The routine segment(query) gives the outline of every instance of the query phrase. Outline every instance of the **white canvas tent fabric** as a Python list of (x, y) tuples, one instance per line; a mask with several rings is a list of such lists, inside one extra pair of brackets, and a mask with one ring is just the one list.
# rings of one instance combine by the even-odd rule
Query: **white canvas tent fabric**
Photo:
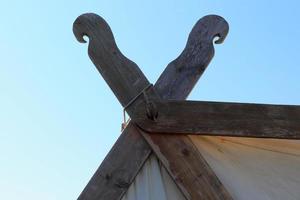
[(180, 191), (164, 167), (160, 163), (157, 159), (155, 155), (152, 154), (148, 159), (129, 188), (122, 200), (185, 200), (185, 198)]
[(209, 164), (234, 199), (239, 200), (300, 200), (300, 140), (284, 140), (266, 139), (244, 138), (216, 137), (200, 136), (190, 136), (193, 142)]

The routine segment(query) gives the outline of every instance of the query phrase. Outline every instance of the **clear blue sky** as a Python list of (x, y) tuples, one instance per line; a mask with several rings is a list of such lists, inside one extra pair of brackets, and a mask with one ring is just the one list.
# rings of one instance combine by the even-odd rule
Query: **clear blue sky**
[(111, 27), (122, 52), (139, 65), (151, 82), (155, 81), (168, 63), (179, 55), (185, 45), (188, 34), (197, 20), (206, 14), (217, 14), (222, 16), (230, 23), (230, 32), (224, 44), (216, 46), (216, 53), (213, 61), (191, 94), (190, 99), (201, 100), (269, 103), (286, 104), (300, 104), (300, 86), (299, 82), (300, 70), (300, 44), (299, 40), (300, 30), (300, 22), (299, 1), (234, 1), (207, 0), (171, 1), (156, 0), (152, 1), (91, 0), (87, 1), (74, 0), (70, 1), (35, 1), (31, 0), (23, 1), (10, 0), (1, 3), (0, 12), (1, 23), (0, 28), (0, 98), (0, 190), (1, 198), (7, 200), (29, 199), (34, 200), (57, 200), (76, 199), (119, 135), (122, 118), (122, 108), (89, 59), (87, 53), (87, 46), (76, 41), (72, 32), (72, 22), (82, 13), (95, 12), (107, 20)]

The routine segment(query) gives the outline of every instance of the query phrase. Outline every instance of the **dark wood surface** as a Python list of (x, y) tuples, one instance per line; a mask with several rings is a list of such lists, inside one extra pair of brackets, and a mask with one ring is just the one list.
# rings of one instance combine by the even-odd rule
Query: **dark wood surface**
[(173, 61), (168, 65), (162, 74), (157, 81), (155, 85), (156, 90), (159, 94), (162, 99), (169, 99), (182, 100), (186, 99), (189, 94), (192, 90), (198, 80), (204, 72), (214, 55), (214, 49), (213, 42), (214, 38), (219, 38), (214, 42), (218, 44), (223, 42), (227, 35), (229, 30), (229, 26), (227, 22), (221, 17), (216, 15), (209, 15), (200, 19), (194, 26), (190, 34), (189, 35), (187, 43), (182, 53)]
[[(121, 53), (116, 44), (112, 33), (107, 23), (100, 16), (90, 13), (79, 16), (73, 24), (73, 32), (79, 42), (85, 42), (82, 36), (88, 36), (89, 40), (88, 54), (96, 67), (117, 97), (122, 106), (125, 106), (145, 88), (150, 84), (136, 64), (128, 59)], [(132, 123), (128, 125), (114, 145), (109, 153), (103, 161), (78, 198), (78, 200), (107, 200), (120, 199), (125, 193), (146, 160), (152, 151), (150, 147)]]
[(141, 128), (147, 132), (172, 134), (194, 134), (207, 135), (226, 136), (249, 137), (266, 138), (289, 139), (300, 139), (300, 106), (284, 105), (253, 104), (241, 103), (210, 102), (192, 101), (166, 101), (164, 102), (155, 102), (156, 105), (159, 111), (158, 116), (155, 121), (147, 119), (145, 116), (145, 111), (141, 110), (140, 114), (136, 113), (135, 117), (133, 121), (138, 124)]
[[(148, 135), (144, 132), (143, 135), (151, 146), (151, 148), (147, 146), (144, 142), (139, 142), (139, 147), (131, 144), (132, 142), (122, 137), (131, 138), (125, 135), (133, 134), (134, 138), (138, 138), (136, 131), (130, 123), (122, 135), (118, 140), (82, 193), (78, 199), (83, 200), (120, 199), (138, 172), (145, 160), (149, 156), (151, 149), (155, 148), (155, 152), (160, 160), (167, 160), (172, 161), (172, 171), (168, 166), (164, 166), (175, 180), (176, 183), (188, 199), (231, 199), (230, 195), (219, 181), (215, 174), (203, 159), (197, 151), (189, 151), (195, 159), (191, 165), (188, 161), (184, 167), (189, 169), (186, 175), (182, 174), (180, 182), (176, 177), (180, 174), (181, 160), (185, 159), (185, 155), (178, 153), (175, 147), (179, 140), (185, 140), (182, 143), (183, 147), (195, 149), (192, 142), (185, 136), (172, 136), (172, 140), (164, 135)], [(170, 98), (180, 100), (185, 99), (190, 92), (205, 69), (213, 55), (213, 37), (220, 36), (218, 43), (223, 41), (228, 31), (228, 25), (223, 18), (216, 16), (208, 16), (198, 21), (189, 37), (189, 42), (181, 56), (171, 63), (161, 76), (154, 88), (165, 100)], [(123, 106), (127, 105), (131, 97), (139, 93), (148, 83), (142, 73), (136, 70), (136, 65), (124, 57), (117, 50), (109, 28), (103, 31), (93, 30), (103, 26), (108, 26), (102, 18), (93, 14), (86, 14), (81, 16), (75, 21), (73, 29), (75, 35), (78, 40), (83, 42), (83, 35), (89, 36), (91, 42), (102, 44), (89, 45), (89, 53), (91, 58), (98, 69), (110, 86)], [(112, 66), (123, 71), (122, 66), (126, 64), (125, 70), (128, 75), (130, 69), (134, 71), (133, 81), (129, 83), (128, 77), (121, 77), (122, 81), (116, 83), (110, 76), (117, 74), (119, 70), (115, 71), (108, 69), (103, 72), (102, 65)], [(121, 184), (123, 189), (115, 189), (114, 181), (108, 181), (102, 177), (107, 173), (109, 178), (112, 171), (114, 174), (114, 180), (118, 180), (126, 184)], [(103, 45), (114, 46), (112, 52), (116, 52), (121, 57), (117, 57), (117, 64), (111, 61), (107, 61), (103, 62), (102, 59), (113, 58), (115, 59), (110, 50), (103, 49)], [(194, 181), (205, 183), (204, 180), (209, 180), (213, 183), (219, 183), (218, 187), (208, 184), (196, 189), (190, 188)], [(130, 84), (139, 84), (131, 88), (126, 86), (123, 89), (119, 88), (119, 84), (123, 84), (124, 79)], [(159, 149), (164, 147), (165, 143), (171, 143), (165, 154), (160, 154)], [(193, 177), (194, 173), (190, 172), (200, 170), (203, 172), (200, 176)], [(98, 37), (97, 35), (102, 35), (109, 38), (109, 42)], [(141, 156), (137, 159), (130, 155), (133, 151), (137, 155)], [(120, 148), (125, 148), (125, 146), (130, 149), (125, 152), (120, 152)], [(180, 72), (187, 73), (181, 77)], [(130, 167), (131, 161), (136, 163)], [(126, 91), (129, 90), (128, 98), (126, 95)], [(195, 41), (199, 43), (193, 47)], [(177, 88), (178, 92), (172, 92)], [(174, 152), (173, 156), (168, 153)], [(196, 27), (201, 26), (203, 30)], [(205, 35), (206, 39), (201, 40)], [(122, 76), (123, 72), (118, 75)], [(113, 161), (114, 165), (110, 164)]]
[[(146, 89), (149, 90), (150, 83), (136, 64), (124, 56), (118, 48), (115, 42), (113, 34), (109, 26), (104, 19), (97, 15), (92, 13), (80, 15), (73, 24), (73, 32), (79, 42), (85, 42), (82, 36), (86, 36), (89, 38), (88, 55), (102, 76), (116, 96), (123, 107), (126, 107), (126, 112), (132, 117), (137, 106), (144, 101), (142, 92)], [(151, 90), (151, 97), (159, 98), (154, 90)]]
[(115, 144), (101, 164), (81, 194), (78, 198), (80, 200), (107, 200), (120, 199), (126, 192), (133, 181), (138, 172), (141, 168), (151, 153), (152, 151), (150, 147), (142, 137), (138, 130), (135, 128), (133, 124), (129, 124), (128, 126), (120, 136)]
[(88, 51), (89, 56), (100, 73), (116, 96), (123, 107), (125, 106), (145, 88), (149, 85), (149, 82), (137, 65), (122, 54), (116, 45), (113, 34), (109, 26), (104, 19), (95, 14), (89, 13), (80, 16), (76, 19), (73, 25), (73, 31), (75, 36), (79, 42), (85, 42), (82, 36), (88, 36), (89, 40)]
[[(151, 134), (143, 133), (144, 136), (177, 185), (181, 190), (187, 199), (200, 200), (228, 200), (232, 198), (213, 171), (196, 148), (190, 139), (186, 136), (179, 135)], [(180, 56), (169, 64), (155, 84), (155, 89), (162, 99), (169, 100), (167, 99), (182, 100), (187, 98), (197, 81), (203, 73), (212, 58), (214, 53), (213, 40), (215, 36), (220, 36), (216, 43), (221, 43), (226, 37), (229, 28), (227, 22), (221, 17), (215, 15), (211, 15), (202, 18), (196, 23), (189, 36), (188, 42), (184, 50)]]
[(167, 169), (169, 173), (178, 186), (186, 197), (187, 199), (198, 200), (225, 200), (232, 199), (227, 191), (196, 147), (193, 144), (189, 137), (182, 135), (177, 135), (175, 138), (174, 135), (163, 134), (143, 134), (147, 139), (160, 159), (160, 160)]

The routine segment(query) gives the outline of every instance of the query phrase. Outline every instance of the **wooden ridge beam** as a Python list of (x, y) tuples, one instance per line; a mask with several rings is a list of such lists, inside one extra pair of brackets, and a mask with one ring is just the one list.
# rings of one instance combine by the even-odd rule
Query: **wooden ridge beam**
[(300, 106), (284, 105), (257, 104), (243, 103), (211, 102), (199, 101), (160, 101), (154, 103), (159, 111), (158, 116), (155, 120), (148, 119), (146, 116), (142, 106), (139, 107), (143, 109), (136, 109), (135, 117), (132, 121), (145, 131), (151, 133), (182, 134), (196, 134), (201, 135), (224, 136), (247, 137), (286, 139), (300, 139)]

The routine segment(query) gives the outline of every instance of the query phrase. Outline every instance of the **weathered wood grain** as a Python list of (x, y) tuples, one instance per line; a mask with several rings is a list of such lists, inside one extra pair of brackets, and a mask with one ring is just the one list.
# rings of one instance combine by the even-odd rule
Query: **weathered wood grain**
[(91, 179), (87, 185), (78, 198), (78, 200), (109, 200), (120, 199), (125, 194), (138, 172), (141, 168), (151, 153), (152, 151), (147, 143), (133, 124), (129, 124), (127, 127), (118, 139)]
[(143, 135), (147, 140), (160, 160), (166, 168), (172, 177), (187, 199), (196, 200), (225, 200), (232, 199), (227, 191), (203, 157), (199, 152), (192, 142), (189, 137), (182, 135), (177, 135), (177, 136), (165, 134), (148, 134), (144, 133)]
[(82, 36), (88, 36), (89, 40), (88, 53), (90, 58), (98, 70), (118, 99), (122, 105), (124, 107), (146, 87), (149, 85), (149, 82), (137, 65), (122, 54), (116, 45), (113, 34), (109, 26), (104, 19), (97, 15), (92, 13), (80, 15), (73, 24), (73, 32), (79, 42), (85, 42)]
[[(194, 146), (194, 145), (187, 136), (159, 134), (151, 134), (143, 133), (144, 138), (146, 139), (156, 154), (187, 199), (200, 200), (228, 200), (232, 198), (213, 171)], [(200, 19), (196, 24), (190, 33), (187, 45), (180, 56), (169, 64), (156, 83), (154, 87), (162, 99), (166, 100), (170, 99), (179, 100), (183, 100), (187, 98), (197, 81), (203, 73), (212, 58), (214, 53), (213, 44), (214, 37), (219, 36), (220, 38), (215, 42), (220, 43), (226, 38), (229, 28), (227, 23), (222, 17), (214, 15), (210, 15)]]
[[(73, 32), (79, 42), (85, 42), (82, 36), (88, 36), (89, 40), (88, 54), (96, 67), (108, 84), (122, 105), (124, 107), (146, 87), (150, 84), (136, 64), (128, 59), (121, 53), (116, 44), (112, 33), (107, 23), (99, 16), (95, 14), (89, 13), (80, 16), (76, 19), (73, 25)], [(133, 124), (129, 124), (123, 132), (112, 148), (110, 152), (106, 157), (78, 198), (80, 200), (105, 200), (120, 199), (125, 193), (149, 155), (152, 151), (150, 147), (143, 138)], [(127, 111), (131, 113), (130, 107)]]
[[(127, 105), (131, 98), (137, 95), (148, 83), (145, 78), (132, 62), (122, 56), (116, 47), (110, 30), (103, 19), (93, 14), (86, 14), (81, 16), (75, 21), (73, 30), (75, 35), (79, 41), (84, 42), (82, 38), (85, 35), (89, 36), (91, 42), (96, 44), (89, 45), (89, 54), (94, 63), (114, 92), (123, 106)], [(183, 53), (177, 60), (170, 64), (161, 76), (158, 82), (154, 87), (159, 94), (165, 99), (176, 99), (181, 100), (185, 99), (205, 69), (213, 55), (212, 43), (214, 36), (220, 36), (218, 42), (222, 42), (228, 31), (228, 25), (225, 20), (218, 16), (207, 16), (200, 20), (194, 27), (189, 39), (189, 43), (185, 49), (187, 53)], [(185, 140), (182, 143), (184, 147), (193, 149), (193, 143), (183, 136), (172, 136), (173, 139), (168, 138), (164, 135), (149, 135), (149, 138), (145, 132), (143, 135), (151, 146), (156, 149), (156, 153), (161, 161), (168, 160), (173, 161), (173, 171), (167, 165), (166, 168), (174, 179), (179, 174), (181, 174), (182, 181), (175, 180), (176, 184), (181, 188), (188, 199), (232, 199), (204, 160), (193, 154), (198, 153), (194, 151), (189, 151), (196, 159), (191, 166), (188, 161), (185, 166), (193, 171), (203, 170), (202, 176), (192, 177), (193, 173), (187, 171), (185, 175), (180, 173), (180, 159), (186, 159), (184, 155), (176, 153), (177, 149), (174, 149), (177, 140)], [(124, 153), (109, 153), (78, 199), (83, 200), (120, 199), (126, 190), (115, 189), (113, 181), (108, 182), (102, 178), (101, 174), (106, 174), (110, 171), (114, 172), (115, 180), (121, 180), (118, 182), (126, 182), (126, 188), (131, 182), (144, 162), (148, 155), (150, 148), (142, 142), (140, 142), (140, 147), (131, 146), (129, 150)], [(197, 188), (198, 192), (190, 187), (195, 180), (203, 183), (207, 179), (211, 180), (211, 183), (219, 183), (218, 188), (213, 185), (205, 185), (205, 187)], [(119, 152), (119, 146), (125, 147), (131, 145), (130, 141), (120, 138), (114, 146), (111, 152)], [(171, 144), (164, 155), (159, 153), (159, 148), (164, 148), (163, 145), (168, 142)], [(133, 131), (131, 134), (131, 125), (130, 123), (122, 135), (133, 134), (137, 132)], [(130, 70), (134, 71), (132, 80), (127, 77), (123, 77), (123, 73), (130, 75)], [(136, 155), (140, 155), (139, 160), (130, 155), (136, 150)], [(94, 28), (104, 26), (104, 31), (95, 31)], [(115, 71), (105, 67), (102, 68), (102, 65), (119, 69)], [(127, 169), (122, 172), (128, 171), (125, 176), (120, 173), (120, 169)], [(98, 34), (108, 38), (108, 40), (99, 38)], [(175, 158), (171, 157), (170, 152), (175, 152)], [(131, 84), (137, 84), (132, 88), (126, 86)], [(198, 42), (202, 37), (206, 37), (206, 40)], [(115, 81), (116, 77), (120, 77), (120, 81)], [(136, 164), (129, 167), (131, 162)], [(138, 153), (140, 150), (147, 153)], [(117, 61), (112, 61), (109, 59), (117, 59)], [(177, 87), (178, 91), (172, 93)], [(125, 86), (119, 86), (125, 82)], [(112, 166), (110, 162), (116, 162)], [(105, 166), (111, 166), (110, 170)], [(187, 74), (182, 76), (181, 72)], [(202, 26), (201, 30), (197, 26)], [(118, 55), (116, 58), (112, 55)], [(196, 46), (192, 45), (196, 42)], [(123, 163), (124, 168), (121, 168)], [(199, 34), (203, 36), (198, 37)], [(107, 51), (107, 44), (109, 48)]]
[[(300, 106), (282, 105), (235, 103), (215, 102), (193, 101), (163, 101), (159, 102), (154, 102), (159, 111), (158, 116), (154, 121), (145, 117), (145, 112), (141, 108), (139, 113), (135, 114), (135, 118), (131, 119), (140, 126), (144, 130), (148, 132), (172, 134), (195, 134), (206, 135), (225, 136), (248, 137), (266, 138), (289, 139), (300, 139)], [(140, 110), (136, 109), (137, 112)]]
[(209, 64), (214, 55), (214, 50), (213, 41), (215, 37), (219, 38), (214, 42), (218, 44), (223, 42), (227, 35), (229, 30), (229, 26), (227, 22), (222, 17), (215, 15), (209, 15), (200, 19), (194, 26), (190, 34), (189, 35), (187, 43), (182, 53), (173, 61), (168, 65), (157, 81), (155, 85), (156, 90), (159, 94), (162, 99), (166, 99), (170, 100), (173, 99), (178, 100), (178, 99), (182, 100), (186, 99), (189, 94), (198, 80), (204, 72), (206, 68)]
[[(113, 34), (109, 26), (104, 19), (95, 14), (89, 13), (79, 16), (75, 21), (73, 27), (73, 31), (78, 41), (85, 42), (82, 37), (85, 35), (89, 38), (88, 53), (89, 56), (100, 73), (116, 96), (123, 107), (126, 107), (126, 111), (132, 118), (137, 105), (145, 100), (137, 97), (143, 97), (142, 91), (149, 89), (150, 83), (136, 64), (124, 56), (118, 48), (115, 42)], [(155, 91), (156, 90), (151, 90), (151, 97), (157, 99), (159, 98)]]

